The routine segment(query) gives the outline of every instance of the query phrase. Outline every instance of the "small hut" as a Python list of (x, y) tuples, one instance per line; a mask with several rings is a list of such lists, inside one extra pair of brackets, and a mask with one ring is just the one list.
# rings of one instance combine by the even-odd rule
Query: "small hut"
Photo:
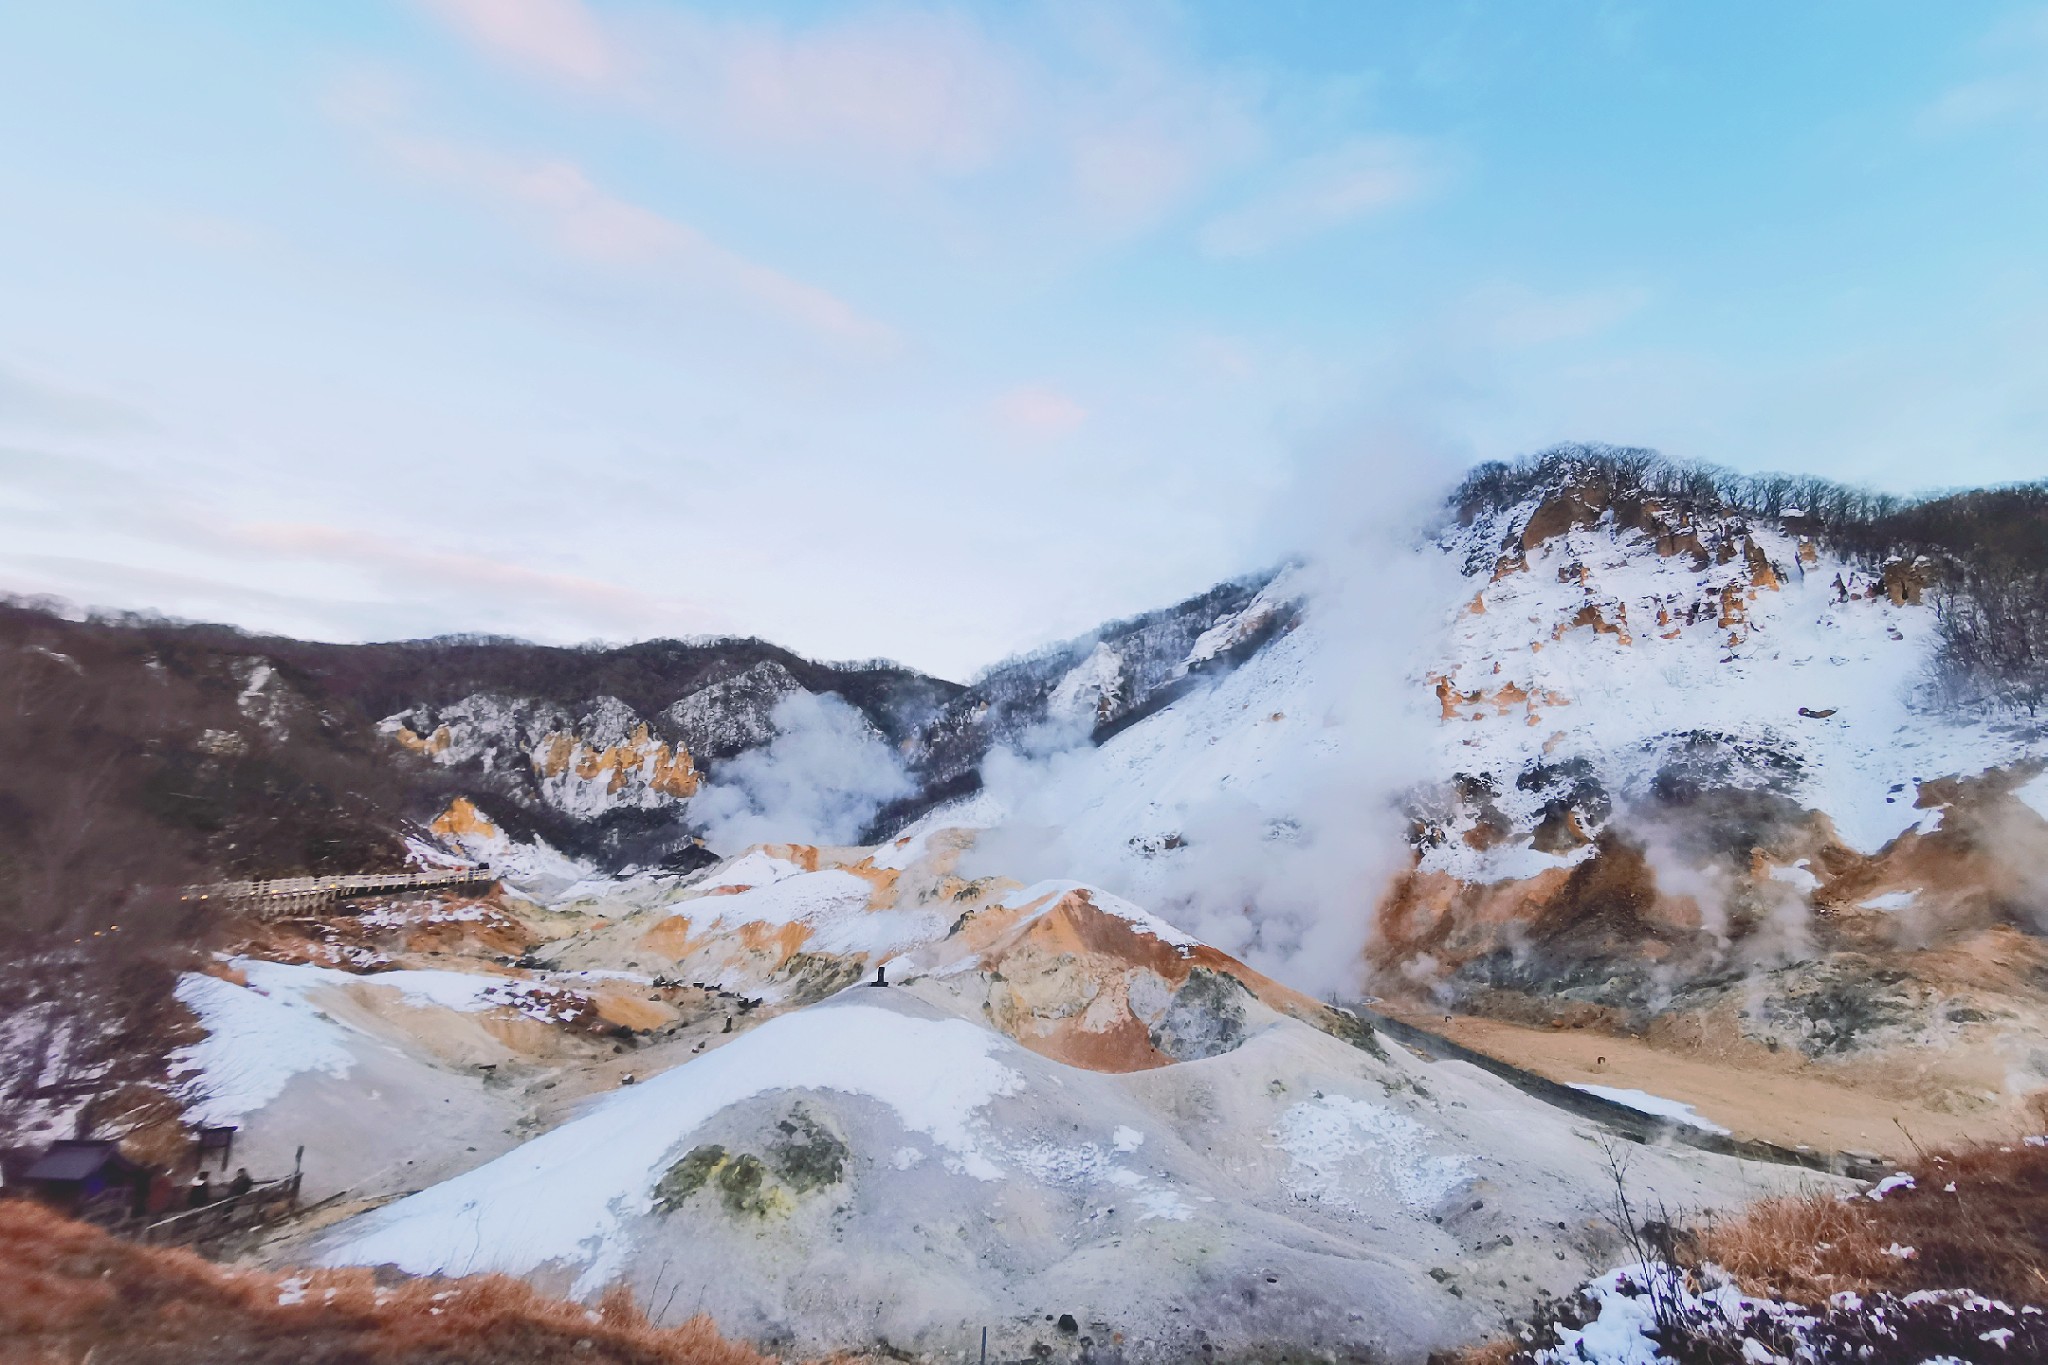
[(104, 1139), (73, 1139), (57, 1141), (19, 1173), (20, 1186), (30, 1195), (62, 1211), (78, 1217), (119, 1220), (146, 1212), (152, 1172), (122, 1155), (116, 1141)]

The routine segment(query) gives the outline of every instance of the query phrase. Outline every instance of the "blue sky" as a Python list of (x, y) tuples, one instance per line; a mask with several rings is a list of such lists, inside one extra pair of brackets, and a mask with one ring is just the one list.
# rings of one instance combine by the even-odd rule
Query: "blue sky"
[(952, 675), (1266, 562), (1346, 507), (1561, 439), (1610, 439), (1746, 469), (1791, 469), (1906, 490), (2048, 475), (2048, 8), (1990, 4), (716, 4), (650, 0), (405, 0), (319, 5), (68, 3), (0, 7), (0, 588), (341, 639), (484, 630), (560, 640), (752, 632), (828, 657), (887, 654)]

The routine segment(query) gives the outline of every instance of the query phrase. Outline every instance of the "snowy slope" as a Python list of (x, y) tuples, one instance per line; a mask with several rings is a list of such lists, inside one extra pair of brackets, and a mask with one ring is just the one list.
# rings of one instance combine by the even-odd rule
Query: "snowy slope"
[[(1662, 533), (1572, 504), (1575, 518), (1559, 517), (1555, 490), (1447, 530), (1416, 564), (1378, 562), (1325, 571), (1297, 587), (1310, 593), (1299, 623), (1226, 676), (1106, 741), (1046, 756), (993, 755), (983, 795), (934, 819), (988, 827), (971, 865), (1022, 877), (1081, 875), (1149, 905), (1248, 959), (1316, 987), (1339, 981), (1296, 964), (1358, 950), (1382, 887), (1406, 865), (1468, 884), (1522, 881), (1584, 863), (1610, 821), (1635, 838), (1702, 792), (1758, 793), (1817, 815), (1845, 852), (1872, 855), (1908, 830), (1937, 827), (1922, 785), (2040, 761), (2048, 752), (2039, 732), (2000, 718), (1949, 712), (1927, 686), (1937, 623), (1910, 577), (1875, 575), (1829, 555), (1785, 525), (1747, 517), (1702, 518)], [(1331, 923), (1333, 906), (1352, 917), (1349, 941)]]
[[(1533, 824), (1542, 793), (1516, 789), (1512, 778), (1583, 755), (1598, 762), (1612, 796), (1640, 800), (1684, 736), (1705, 732), (1769, 758), (1769, 767), (1735, 777), (1766, 784), (1829, 816), (1846, 844), (1869, 854), (1915, 822), (1915, 785), (1924, 780), (1979, 772), (2030, 752), (1993, 724), (1951, 715), (1928, 692), (1936, 626), (1932, 606), (1894, 602), (1875, 576), (1760, 518), (1729, 518), (1691, 528), (1693, 537), (1728, 545), (1729, 557), (1660, 551), (1649, 530), (1619, 527), (1610, 509), (1591, 527), (1571, 527), (1522, 549), (1507, 572), (1474, 576), (1432, 676), (1442, 708), (1437, 771), (1486, 772), (1500, 776), (1502, 806), (1518, 824)], [(1503, 538), (1521, 543), (1543, 502), (1535, 498), (1446, 537), (1445, 552), (1469, 561)], [(1485, 872), (1447, 845), (1436, 861), (1468, 874)]]
[[(1048, 1061), (961, 1015), (948, 976), (877, 992), (863, 988), (768, 1023), (724, 1049), (609, 1097), (564, 1126), (464, 1175), (336, 1229), (325, 1242), (328, 1263), (394, 1263), (413, 1272), (500, 1269), (552, 1279), (586, 1295), (620, 1278), (649, 1296), (658, 1283), (689, 1286), (674, 1312), (709, 1310), (727, 1330), (786, 1342), (800, 1352), (888, 1345), (940, 1356), (988, 1324), (993, 1348), (1022, 1355), (1057, 1313), (1123, 1337), (1128, 1360), (1179, 1359), (1205, 1341), (1226, 1350), (1275, 1341), (1410, 1359), (1469, 1334), (1507, 1299), (1496, 1283), (1569, 1283), (1569, 1266), (1529, 1246), (1538, 1228), (1584, 1217), (1601, 1156), (1586, 1129), (1476, 1072), (1395, 1055), (1382, 1061), (1292, 1020), (1273, 1021), (1229, 1053), (1136, 1074), (1107, 1074)], [(1673, 1202), (1717, 1203), (1774, 1174), (1721, 1159), (1650, 1152), (1645, 1177)]]

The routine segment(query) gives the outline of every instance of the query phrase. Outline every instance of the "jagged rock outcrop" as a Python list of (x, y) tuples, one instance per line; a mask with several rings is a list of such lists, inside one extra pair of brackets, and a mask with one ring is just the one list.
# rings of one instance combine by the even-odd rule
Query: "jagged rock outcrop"
[(578, 715), (567, 708), (525, 698), (478, 694), (444, 706), (418, 706), (384, 719), (378, 727), (402, 746), (442, 766), (471, 768), (488, 778), (505, 778), (505, 786), (562, 814), (587, 819), (612, 810), (673, 808), (695, 793), (701, 781), (691, 753), (682, 743), (669, 744), (626, 704), (615, 697), (598, 697)]
[(776, 706), (789, 697), (808, 690), (785, 668), (774, 660), (766, 660), (730, 677), (699, 688), (659, 712), (663, 732), (673, 735), (677, 744), (706, 763), (713, 764), (770, 741), (774, 736), (773, 714)]

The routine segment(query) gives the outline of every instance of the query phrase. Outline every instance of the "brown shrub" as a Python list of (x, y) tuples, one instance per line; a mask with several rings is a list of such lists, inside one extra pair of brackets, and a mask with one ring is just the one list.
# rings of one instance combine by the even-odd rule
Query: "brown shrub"
[[(1731, 1219), (1682, 1230), (1675, 1239), (1679, 1261), (1695, 1271), (1708, 1262), (1732, 1274), (1744, 1292), (1824, 1310), (1838, 1292), (1899, 1298), (1923, 1290), (1966, 1290), (2016, 1305), (2048, 1305), (2048, 1146), (2016, 1140), (1924, 1154), (1908, 1168), (1914, 1186), (1889, 1189), (1881, 1199), (1816, 1192), (1765, 1198)], [(1894, 1301), (1889, 1311), (1891, 1336), (1864, 1355), (1822, 1354), (1820, 1358), (1918, 1362), (1943, 1352), (1913, 1345), (1922, 1335), (1956, 1331), (1948, 1306), (1928, 1305), (1917, 1322)], [(1455, 1365), (1508, 1365), (1533, 1359), (1537, 1347), (1499, 1337), (1445, 1357)], [(1816, 1339), (1861, 1350), (1856, 1309), (1844, 1309), (1818, 1329)], [(1684, 1360), (1739, 1358), (1723, 1353), (1696, 1354), (1714, 1344), (1706, 1335), (1661, 1345)], [(2048, 1130), (2048, 1101), (2036, 1101), (2034, 1131)], [(1537, 1332), (1545, 1346), (1553, 1342), (1549, 1326)], [(1893, 1246), (1913, 1249), (1910, 1258), (1891, 1253)], [(1564, 1303), (1583, 1308), (1573, 1296)]]
[[(1842, 1290), (1910, 1292), (1922, 1288), (1965, 1288), (2016, 1303), (2048, 1304), (2048, 1148), (2018, 1142), (1926, 1154), (1909, 1168), (1915, 1187), (1891, 1190), (1881, 1200), (1816, 1193), (1764, 1199), (1733, 1220), (1708, 1225), (1700, 1231), (1699, 1256), (1730, 1271), (1751, 1294), (1775, 1293), (1810, 1305)], [(1889, 1253), (1894, 1245), (1914, 1250), (1910, 1258)]]
[(124, 1241), (24, 1200), (0, 1200), (0, 1360), (12, 1365), (123, 1365), (216, 1365), (473, 1365), (529, 1365), (566, 1360), (621, 1365), (765, 1365), (765, 1357), (722, 1338), (705, 1316), (670, 1329), (652, 1326), (623, 1289), (608, 1293), (596, 1309), (544, 1295), (525, 1282), (499, 1275), (408, 1280), (381, 1288), (366, 1269), (312, 1270), (286, 1274), (222, 1267), (183, 1250), (147, 1247)]

